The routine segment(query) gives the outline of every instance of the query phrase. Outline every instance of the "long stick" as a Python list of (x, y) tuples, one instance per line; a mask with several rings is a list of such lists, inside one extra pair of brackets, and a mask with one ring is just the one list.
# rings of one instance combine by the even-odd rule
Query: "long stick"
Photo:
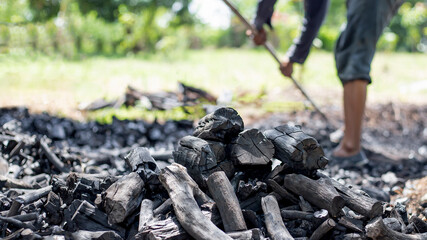
[[(322, 117), (325, 121), (329, 123), (329, 121), (325, 114), (321, 111), (315, 103), (308, 95), (299, 83), (291, 76), (289, 77), (297, 88), (307, 100), (311, 103), (314, 108)], [(224, 2), (231, 10), (246, 26), (252, 33), (256, 33), (257, 31), (240, 13), (237, 9), (232, 3), (227, 0), (223, 0)], [(273, 47), (270, 43), (270, 42), (266, 41), (263, 45), (281, 67), (282, 64), (281, 60), (278, 57)]]

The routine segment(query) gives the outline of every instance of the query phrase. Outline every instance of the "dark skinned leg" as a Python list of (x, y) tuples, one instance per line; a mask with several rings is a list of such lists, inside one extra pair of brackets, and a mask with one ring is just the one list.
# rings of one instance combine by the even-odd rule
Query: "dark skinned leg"
[(340, 157), (346, 157), (354, 155), (358, 153), (361, 149), (361, 138), (362, 124), (366, 100), (368, 81), (361, 79), (357, 79), (344, 84), (344, 91), (343, 95), (344, 105), (344, 120), (345, 126), (344, 135), (339, 145), (333, 152), (333, 156)]

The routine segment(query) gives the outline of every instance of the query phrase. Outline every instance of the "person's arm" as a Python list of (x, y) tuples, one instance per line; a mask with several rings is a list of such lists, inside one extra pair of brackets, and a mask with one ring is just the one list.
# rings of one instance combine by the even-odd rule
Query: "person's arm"
[(309, 53), (311, 45), (315, 37), (316, 37), (326, 15), (328, 8), (329, 4), (329, 0), (305, 0), (304, 2), (305, 16), (304, 14), (303, 24), (300, 36), (294, 40), (293, 45), (289, 49), (287, 53), (290, 62), (295, 62), (300, 64), (304, 63)]
[(276, 2), (276, 0), (259, 0), (256, 15), (254, 22), (255, 28), (259, 31), (263, 29), (263, 25), (266, 24), (272, 29), (271, 20), (274, 10), (274, 6)]

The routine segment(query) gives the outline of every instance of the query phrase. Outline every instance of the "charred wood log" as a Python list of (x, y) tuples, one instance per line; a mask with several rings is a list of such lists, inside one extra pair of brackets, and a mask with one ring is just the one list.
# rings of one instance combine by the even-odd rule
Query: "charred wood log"
[(377, 217), (373, 219), (369, 222), (369, 223), (365, 228), (367, 236), (375, 240), (386, 240), (390, 239), (397, 240), (422, 240), (427, 239), (427, 233), (415, 234), (406, 234), (394, 231), (385, 226), (385, 225), (382, 218), (381, 217)]
[(113, 224), (120, 223), (124, 221), (126, 217), (133, 213), (137, 209), (141, 202), (143, 197), (143, 191), (144, 183), (140, 176), (136, 173), (133, 172), (123, 177), (113, 184), (107, 189), (105, 193), (104, 206), (107, 212), (109, 222)]
[(228, 143), (241, 132), (244, 128), (244, 124), (242, 119), (238, 113), (234, 109), (230, 108), (220, 108), (212, 113), (207, 115), (200, 120), (194, 131), (193, 135), (200, 138), (208, 140), (220, 141), (221, 142)]
[(201, 89), (189, 86), (181, 82), (178, 82), (178, 87), (182, 95), (182, 100), (184, 103), (190, 101), (190, 102), (195, 101), (201, 99), (205, 99), (209, 101), (210, 102), (216, 102), (216, 97), (213, 96), (207, 92)]
[(92, 231), (81, 230), (74, 232), (70, 235), (74, 238), (72, 239), (87, 240), (108, 240), (106, 239), (113, 240), (122, 240), (123, 238), (115, 232), (113, 231)]
[(359, 233), (363, 233), (364, 232), (363, 221), (355, 219), (354, 219), (347, 217), (344, 216), (339, 219), (338, 224), (345, 226), (347, 229), (351, 229), (351, 230)]
[(333, 228), (337, 225), (336, 224), (334, 220), (329, 218), (320, 225), (313, 233), (310, 238), (310, 240), (318, 240), (322, 239), (323, 236), (327, 233)]
[(409, 222), (414, 224), (414, 226), (417, 232), (420, 233), (427, 233), (427, 222), (415, 216), (414, 216), (410, 218)]
[(283, 219), (292, 219), (290, 220), (298, 219), (302, 219), (310, 221), (314, 219), (314, 217), (313, 213), (306, 212), (302, 211), (292, 210), (283, 210), (283, 208), (280, 212)]
[(243, 231), (231, 232), (227, 233), (228, 236), (235, 240), (259, 240), (263, 239), (262, 236), (261, 231), (257, 228), (253, 229)]
[(153, 220), (154, 215), (153, 210), (154, 210), (154, 206), (153, 201), (152, 201), (149, 199), (144, 199), (141, 203), (140, 209), (139, 220), (138, 231), (141, 231), (144, 226), (152, 220)]
[(310, 203), (305, 200), (302, 196), (299, 196), (300, 202), (299, 200), (299, 205), (302, 211), (309, 212), (314, 212), (314, 210), (310, 204)]
[(237, 165), (265, 165), (270, 163), (274, 153), (274, 147), (270, 140), (269, 140), (257, 129), (251, 129), (240, 132), (237, 137), (237, 138), (232, 141), (230, 145), (230, 159)]
[(178, 149), (173, 153), (175, 162), (179, 163), (187, 168), (188, 172), (195, 181), (201, 186), (206, 186), (206, 182), (207, 178), (211, 172), (213, 172), (217, 165), (225, 159), (225, 151), (224, 146), (222, 143), (203, 140), (203, 139), (191, 136), (187, 136), (180, 139)]
[(219, 210), (224, 226), (225, 232), (239, 231), (247, 229), (241, 209), (236, 195), (227, 177), (224, 172), (218, 171), (210, 175), (207, 181), (207, 185), (210, 193), (215, 201)]
[(34, 230), (35, 230), (35, 227), (33, 225), (26, 223), (14, 218), (10, 217), (4, 217), (0, 216), (0, 222), (7, 223), (11, 224), (19, 228), (28, 228)]
[(172, 201), (169, 197), (168, 199), (159, 205), (153, 212), (154, 216), (158, 215), (163, 214), (163, 215), (173, 210)]
[(158, 180), (158, 175), (160, 171), (155, 160), (151, 156), (148, 149), (143, 147), (139, 147), (130, 151), (124, 158), (126, 162), (133, 172), (138, 173), (144, 182), (146, 186), (150, 186), (153, 190), (154, 188), (161, 183)]
[(264, 135), (274, 143), (275, 152), (274, 157), (286, 163), (297, 172), (305, 172), (323, 168), (327, 165), (328, 161), (324, 153), (322, 148), (317, 141), (317, 140), (304, 133), (299, 126), (287, 124), (268, 130), (264, 131)]
[(187, 173), (185, 167), (175, 163), (163, 169), (159, 177), (162, 184), (166, 188), (173, 203), (175, 213), (183, 228), (193, 237), (197, 239), (232, 239), (218, 228), (208, 219), (203, 215), (197, 203), (197, 199), (204, 201), (211, 201), (199, 188)]
[(331, 183), (345, 201), (345, 205), (354, 211), (363, 215), (364, 216), (371, 218), (381, 215), (383, 210), (382, 207), (382, 203), (379, 201), (362, 194), (358, 193), (355, 191), (341, 184), (337, 181), (333, 179), (327, 177), (323, 175), (322, 177)]
[(52, 189), (52, 186), (48, 186), (43, 188), (35, 190), (29, 190), (24, 194), (15, 198), (13, 201), (11, 208), (10, 208), (7, 216), (10, 217), (15, 215), (18, 214), (19, 210), (22, 205), (25, 205), (36, 201), (45, 196), (49, 194), (49, 193)]
[(66, 224), (69, 224), (68, 228), (72, 231), (78, 230), (97, 231), (114, 231), (118, 233), (122, 238), (125, 234), (125, 229), (117, 225), (109, 223), (107, 214), (101, 211), (86, 201), (75, 201), (69, 208), (69, 212), (67, 215), (69, 219)]
[(313, 205), (318, 207), (322, 209), (326, 209), (334, 217), (336, 217), (344, 206), (345, 202), (343, 198), (338, 194), (336, 190), (324, 181), (325, 180), (320, 179), (316, 181), (309, 178), (303, 175), (297, 174), (287, 174), (284, 179), (284, 187), (294, 193), (302, 196)]
[(15, 179), (10, 178), (6, 176), (1, 176), (0, 174), (0, 188), (17, 188), (28, 189), (32, 189), (37, 188), (37, 187), (31, 184), (29, 184), (21, 180)]
[(280, 240), (282, 239), (287, 240), (294, 239), (290, 234), (283, 222), (280, 212), (279, 206), (277, 201), (274, 196), (268, 195), (270, 196), (263, 197), (261, 201), (262, 209), (264, 213), (265, 224), (270, 237), (274, 240)]
[(46, 142), (44, 139), (41, 139), (40, 142), (40, 146), (47, 158), (56, 169), (61, 172), (69, 172), (69, 170), (65, 165), (56, 155), (56, 154), (51, 151)]
[[(170, 216), (163, 220), (158, 220), (149, 222), (134, 238), (138, 240), (149, 239), (181, 240), (191, 239), (191, 238), (183, 228), (175, 216)], [(202, 214), (207, 218), (211, 220), (215, 225), (219, 225), (221, 223), (221, 219), (218, 214), (215, 210), (206, 210), (202, 209)]]
[(280, 195), (282, 198), (294, 204), (299, 202), (299, 201), (295, 196), (290, 193), (285, 189), (279, 185), (276, 181), (272, 179), (268, 179), (267, 181), (269, 186), (273, 189), (273, 191)]

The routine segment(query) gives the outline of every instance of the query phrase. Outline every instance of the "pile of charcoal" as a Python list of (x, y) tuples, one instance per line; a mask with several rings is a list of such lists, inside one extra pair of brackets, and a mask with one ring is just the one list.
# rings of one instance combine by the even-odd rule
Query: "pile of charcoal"
[[(328, 176), (326, 172), (320, 170), (327, 166), (328, 160), (316, 139), (306, 134), (296, 124), (285, 124), (263, 131), (254, 128), (245, 130), (243, 120), (235, 110), (230, 108), (220, 108), (200, 120), (191, 135), (180, 136), (172, 155), (153, 154), (152, 146), (142, 147), (135, 144), (122, 159), (123, 151), (112, 147), (106, 147), (91, 154), (95, 148), (88, 148), (65, 137), (61, 140), (25, 133), (26, 129), (34, 127), (36, 123), (26, 124), (22, 121), (4, 120), (0, 129), (0, 226), (2, 239), (239, 239), (427, 239), (427, 223), (419, 215), (409, 218), (403, 206), (387, 204)], [(97, 126), (104, 131), (110, 131), (125, 138), (127, 129), (102, 126)], [(44, 127), (48, 136), (49, 130), (57, 127), (46, 123)], [(173, 164), (166, 164), (158, 158), (168, 159)], [(64, 131), (68, 136), (77, 132), (69, 132), (64, 126)], [(97, 134), (91, 132), (87, 142)], [(170, 137), (166, 133), (162, 140)], [(134, 143), (138, 142), (140, 138), (136, 137)], [(124, 140), (122, 148), (127, 148)], [(59, 119), (63, 123), (68, 121)]]

